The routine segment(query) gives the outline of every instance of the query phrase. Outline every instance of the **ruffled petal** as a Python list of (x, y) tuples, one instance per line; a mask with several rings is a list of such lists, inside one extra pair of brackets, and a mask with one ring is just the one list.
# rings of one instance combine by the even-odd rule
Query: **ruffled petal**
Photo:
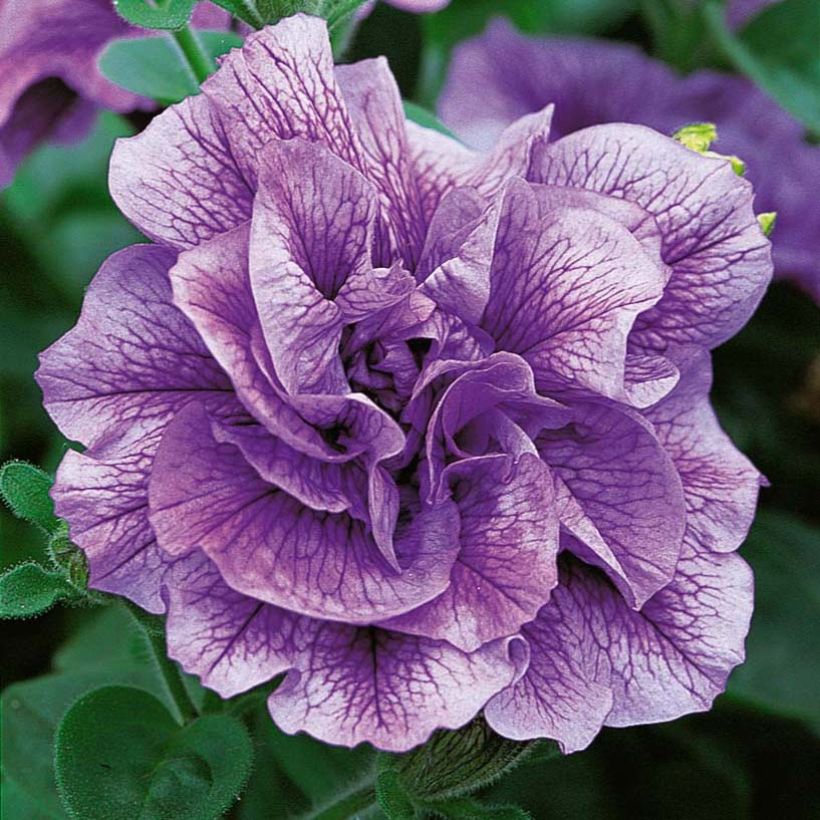
[(559, 514), (563, 529), (562, 541), (569, 549), (607, 572), (631, 606), (638, 608), (671, 580), (680, 554), (686, 518), (683, 489), (675, 466), (648, 423), (636, 415), (610, 407), (577, 405), (570, 426), (557, 430), (544, 430), (535, 441), (539, 452), (556, 476)]
[[(161, 414), (141, 423), (117, 438), (106, 441), (82, 454), (69, 450), (60, 464), (52, 491), (56, 513), (70, 523), (70, 537), (83, 550), (89, 562), (89, 584), (93, 588), (127, 597), (150, 612), (161, 613), (165, 608), (160, 589), (171, 559), (158, 546), (155, 534), (148, 520), (148, 485), (157, 448), (169, 417)], [(230, 394), (216, 393), (205, 401), (215, 418), (227, 416), (237, 411), (237, 402)]]
[(359, 173), (318, 145), (296, 140), (271, 144), (262, 157), (261, 186), (255, 202), (251, 234), (250, 277), (258, 314), (276, 372), (284, 387), (291, 393), (343, 393), (349, 390), (338, 349), (344, 322), (343, 309), (333, 301), (350, 279), (365, 276), (372, 268), (370, 252), (376, 209), (375, 191)]
[(137, 440), (140, 427), (148, 434), (165, 422), (190, 399), (232, 395), (230, 382), (183, 314), (173, 305), (168, 273), (175, 255), (158, 246), (135, 245), (114, 254), (106, 261), (89, 287), (78, 324), (42, 354), (36, 378), (43, 392), (45, 407), (66, 437), (90, 447), (127, 432), (130, 441)]
[(596, 211), (573, 208), (543, 213), (537, 197), (525, 182), (512, 182), (506, 190), (496, 238), (490, 277), (490, 295), (479, 326), (495, 341), (496, 349), (519, 353), (532, 367), (539, 392), (579, 387), (617, 399), (623, 398), (627, 337), (637, 316), (655, 304), (663, 293), (664, 274), (644, 252), (638, 240), (622, 225)]
[(721, 427), (710, 404), (711, 366), (708, 354), (702, 352), (694, 357), (680, 384), (671, 395), (646, 413), (659, 439), (671, 457), (683, 486), (688, 528), (692, 537), (703, 547), (713, 551), (726, 552), (737, 549), (745, 538), (754, 517), (759, 488), (766, 481), (756, 468), (732, 443)]
[(187, 672), (198, 675), (202, 683), (227, 698), (248, 690), (288, 670), (315, 633), (318, 623), (238, 593), (225, 584), (215, 566), (200, 552), (189, 557), (176, 561), (164, 577), (163, 594), (169, 604), (166, 628), (169, 655), (180, 663)]
[(200, 407), (192, 406), (178, 415), (165, 433), (153, 469), (149, 491), (152, 523), (162, 549), (179, 556), (200, 547), (215, 563), (226, 582), (239, 592), (302, 614), (350, 622), (368, 622), (402, 613), (434, 597), (447, 586), (457, 547), (458, 515), (452, 504), (441, 504), (434, 510), (422, 511), (395, 541), (399, 568), (392, 568), (370, 536), (364, 524), (348, 515), (314, 511), (287, 493), (260, 478), (233, 445), (218, 443), (211, 433), (209, 420)]
[(523, 627), (522, 634), (530, 645), (530, 666), (519, 681), (489, 702), (484, 713), (490, 725), (501, 734), (516, 739), (548, 736), (557, 740), (566, 753), (586, 748), (602, 725), (625, 726), (670, 720), (687, 713), (707, 710), (716, 696), (722, 692), (731, 669), (741, 662), (752, 609), (752, 575), (746, 563), (737, 556), (702, 553), (687, 546), (672, 582), (637, 611), (630, 609), (615, 589), (596, 571), (574, 562), (566, 562), (551, 600), (533, 624)]
[(170, 560), (157, 545), (156, 537), (148, 520), (148, 480), (157, 438), (146, 449), (144, 443), (126, 455), (98, 458), (69, 451), (58, 469), (52, 494), (57, 514), (70, 522), (70, 537), (84, 551), (89, 563), (89, 586), (102, 591), (125, 596), (151, 613), (162, 613), (165, 608), (161, 595), (161, 585)]
[(201, 94), (186, 99), (160, 113), (139, 135), (117, 141), (112, 153), (109, 170), (109, 190), (117, 206), (144, 234), (158, 242), (180, 249), (188, 248), (239, 225), (249, 219), (253, 197), (251, 182), (240, 170), (226, 141), (224, 131), (207, 97)]
[(445, 476), (460, 514), (460, 550), (452, 569), (450, 586), (431, 602), (383, 624), (387, 628), (447, 641), (465, 652), (475, 651), (484, 643), (516, 633), (523, 623), (532, 620), (547, 600), (557, 580), (558, 519), (555, 511), (552, 479), (546, 466), (535, 456), (525, 454), (517, 463), (503, 455), (482, 457), (456, 462), (447, 468)]
[(335, 67), (335, 74), (348, 110), (362, 144), (362, 160), (365, 175), (379, 191), (382, 216), (376, 232), (376, 263), (388, 267), (398, 260), (411, 269), (417, 261), (425, 236), (427, 220), (409, 156), (404, 114), (400, 93), (385, 57)]
[(488, 698), (510, 683), (524, 661), (524, 649), (516, 639), (496, 641), (468, 655), (445, 642), (392, 632), (375, 627), (357, 627), (322, 622), (303, 658), (268, 700), (271, 717), (284, 732), (305, 731), (325, 742), (350, 746), (366, 741), (385, 751), (403, 752), (421, 743), (437, 728), (459, 728), (476, 715)]
[(655, 217), (663, 238), (662, 257), (673, 272), (661, 301), (637, 321), (633, 339), (650, 350), (662, 352), (671, 344), (698, 344), (713, 348), (737, 332), (747, 320), (762, 297), (772, 275), (770, 244), (763, 234), (752, 209), (752, 185), (735, 174), (726, 160), (707, 158), (641, 125), (612, 124), (591, 127), (567, 136), (549, 145), (539, 142), (534, 150), (529, 179), (560, 186), (579, 187), (635, 202)]

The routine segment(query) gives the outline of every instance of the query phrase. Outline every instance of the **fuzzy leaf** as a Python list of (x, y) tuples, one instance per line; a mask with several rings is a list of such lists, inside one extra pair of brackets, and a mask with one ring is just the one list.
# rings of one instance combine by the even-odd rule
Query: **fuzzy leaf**
[(181, 28), (188, 23), (197, 0), (158, 0), (153, 4), (143, 0), (114, 0), (114, 8), (121, 17), (133, 25), (148, 29), (173, 30)]
[(390, 762), (406, 792), (414, 800), (434, 801), (470, 793), (493, 782), (519, 763), (537, 747), (540, 743), (511, 741), (493, 732), (480, 717), (458, 731), (439, 731), (424, 745), (404, 755), (391, 757)]
[(268, 21), (264, 14), (264, 8), (260, 8), (260, 4), (255, 0), (213, 0), (214, 3), (228, 11), (234, 16), (256, 29), (262, 28)]
[(50, 476), (35, 466), (21, 461), (9, 461), (0, 470), (0, 494), (15, 515), (36, 525), (49, 534), (56, 532), (60, 521), (55, 517), (53, 503), (48, 493), (53, 483)]
[(415, 816), (415, 810), (412, 802), (406, 793), (397, 771), (391, 766), (386, 766), (379, 773), (376, 784), (376, 796), (381, 808), (389, 820), (412, 820)]
[(26, 562), (6, 571), (0, 578), (0, 618), (23, 618), (37, 616), (46, 611), (61, 599), (70, 599), (77, 596), (77, 591), (66, 580), (56, 573), (48, 571), (35, 562)]
[[(53, 667), (56, 673), (10, 684), (2, 692), (2, 765), (4, 782), (11, 781), (49, 817), (67, 817), (57, 792), (53, 763), (54, 738), (58, 722), (66, 711), (80, 696), (103, 685), (118, 684), (138, 686), (163, 698), (169, 697), (152, 664), (150, 649), (142, 632), (123, 609), (115, 606), (79, 613), (89, 619), (54, 656)], [(2, 813), (1, 817), (18, 818), (15, 813)]]
[(247, 779), (252, 761), (252, 745), (247, 732), (237, 719), (225, 714), (206, 715), (181, 728), (162, 703), (147, 692), (129, 687), (108, 686), (84, 695), (66, 714), (57, 731), (55, 758), (56, 777), (61, 796), (70, 814), (84, 820), (126, 820), (135, 817), (135, 807), (139, 807), (138, 816), (144, 819), (204, 820), (219, 817), (234, 801)]

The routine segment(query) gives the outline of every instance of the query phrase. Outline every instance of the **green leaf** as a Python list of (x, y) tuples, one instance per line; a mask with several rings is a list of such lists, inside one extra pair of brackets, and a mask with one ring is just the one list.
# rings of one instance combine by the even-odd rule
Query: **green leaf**
[(66, 817), (64, 813), (58, 814), (51, 813), (38, 803), (36, 799), (30, 797), (13, 781), (6, 777), (0, 783), (0, 817), (10, 820), (49, 820)]
[(803, 718), (820, 730), (820, 703), (817, 694), (820, 677), (820, 634), (816, 626), (820, 621), (820, 529), (809, 527), (789, 514), (762, 511), (741, 551), (755, 571), (755, 609), (746, 648), (746, 662), (735, 671), (730, 680), (729, 692), (782, 715)]
[(190, 18), (197, 0), (156, 0), (152, 2), (145, 0), (114, 0), (114, 8), (121, 17), (133, 25), (143, 28), (151, 29), (172, 30), (178, 29), (186, 25)]
[[(489, 785), (522, 761), (536, 748), (542, 748), (541, 743), (512, 741), (495, 734), (480, 717), (458, 731), (439, 731), (424, 745), (404, 755), (387, 757), (411, 799), (437, 800), (466, 794)], [(554, 744), (546, 744), (543, 748), (554, 750)]]
[(407, 119), (429, 129), (432, 129), (455, 139), (457, 138), (433, 113), (422, 107), (410, 101), (403, 101), (404, 112)]
[(54, 513), (53, 503), (49, 494), (53, 482), (51, 477), (37, 467), (21, 461), (9, 461), (0, 470), (0, 494), (14, 514), (38, 526), (49, 534), (56, 532), (59, 522)]
[(132, 820), (136, 815), (143, 820), (202, 820), (219, 817), (234, 801), (247, 779), (252, 761), (252, 745), (247, 732), (239, 721), (225, 714), (202, 716), (181, 728), (162, 703), (145, 691), (129, 687), (111, 686), (96, 690), (84, 696), (68, 711), (58, 727), (55, 751), (55, 770), (60, 793), (70, 814), (83, 820)]
[(457, 820), (529, 820), (530, 814), (519, 807), (512, 805), (485, 805), (471, 798), (465, 797), (455, 797), (431, 804), (425, 808), (435, 816)]
[(57, 724), (70, 705), (87, 692), (105, 684), (124, 684), (137, 686), (167, 700), (167, 694), (151, 662), (150, 650), (142, 632), (122, 608), (113, 606), (94, 610), (75, 610), (72, 614), (85, 620), (86, 624), (54, 655), (53, 665), (57, 673), (12, 684), (2, 692), (3, 777), (9, 777), (44, 813), (61, 818), (66, 816), (57, 792), (53, 766), (53, 745)]
[[(127, 90), (156, 100), (165, 105), (174, 103), (199, 92), (199, 85), (173, 39), (162, 35), (155, 35), (139, 38), (118, 39), (110, 43), (98, 58), (99, 69), (107, 79)], [(231, 32), (219, 32), (203, 31), (196, 34), (208, 55), (215, 58), (242, 44), (242, 38)]]
[(379, 772), (376, 783), (376, 794), (379, 805), (389, 820), (414, 820), (416, 814), (413, 802), (407, 794), (398, 772), (391, 766), (386, 766)]
[[(609, 780), (606, 766), (598, 751), (598, 741), (582, 754), (562, 756), (546, 765), (539, 761), (535, 753), (518, 768), (492, 786), (484, 796), (490, 802), (504, 804), (513, 802), (522, 806), (537, 818), (581, 818), (592, 820), (622, 820), (624, 815), (617, 805), (617, 796)], [(662, 815), (645, 815), (655, 817)]]
[(338, 29), (348, 23), (354, 16), (356, 12), (363, 4), (366, 0), (323, 0), (322, 6), (320, 10), (321, 15), (327, 22), (329, 32), (332, 34)]
[(0, 618), (21, 618), (32, 617), (42, 614), (60, 600), (70, 600), (78, 596), (77, 590), (57, 573), (48, 571), (35, 562), (27, 562), (8, 570), (0, 576)]
[(283, 770), (295, 785), (316, 804), (321, 803), (363, 777), (372, 770), (375, 754), (372, 747), (363, 744), (351, 750), (329, 746), (304, 734), (288, 735), (280, 730), (271, 722), (264, 704), (260, 710), (267, 725), (264, 735), (266, 741), (278, 760)]
[(301, 792), (284, 771), (279, 758), (269, 742), (270, 735), (279, 731), (274, 725), (264, 705), (250, 715), (250, 726), (254, 743), (254, 767), (248, 784), (235, 811), (238, 820), (259, 820), (263, 818), (291, 817), (302, 814), (307, 811), (310, 805), (309, 799)]
[(254, 28), (259, 29), (282, 18), (300, 12), (322, 17), (326, 20), (331, 34), (338, 28), (348, 22), (365, 0), (214, 0), (212, 1)]
[(816, 134), (820, 134), (820, 12), (816, 0), (784, 0), (766, 9), (752, 20), (738, 35), (730, 31), (725, 21), (723, 6), (716, 2), (707, 3), (704, 9), (706, 23), (716, 42), (731, 62)]

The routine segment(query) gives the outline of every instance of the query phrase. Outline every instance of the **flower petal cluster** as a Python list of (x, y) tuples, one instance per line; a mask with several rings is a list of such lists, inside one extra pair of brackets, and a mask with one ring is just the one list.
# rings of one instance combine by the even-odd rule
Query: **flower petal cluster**
[(794, 281), (820, 302), (820, 212), (815, 203), (815, 192), (820, 186), (820, 147), (806, 143), (802, 126), (746, 79), (703, 69), (683, 78), (630, 44), (571, 38), (534, 39), (523, 36), (499, 20), (482, 35), (457, 47), (439, 104), (441, 118), (473, 147), (488, 147), (511, 121), (553, 102), (556, 108), (552, 134), (561, 136), (592, 125), (614, 122), (636, 122), (670, 135), (688, 122), (715, 122), (719, 135), (716, 150), (741, 157), (747, 164), (746, 175), (755, 187), (757, 211), (777, 211), (774, 258), (777, 275)]
[[(45, 140), (72, 142), (89, 132), (97, 108), (123, 112), (154, 108), (153, 102), (112, 84), (99, 71), (97, 59), (109, 42), (120, 37), (145, 35), (145, 31), (129, 25), (116, 12), (110, 0), (0, 0), (0, 187), (10, 183), (17, 165), (29, 151)], [(194, 23), (201, 27), (223, 28), (229, 19), (227, 12), (204, 2), (196, 9)]]
[(664, 720), (708, 707), (742, 656), (752, 605), (752, 573), (735, 552), (751, 523), (761, 476), (723, 434), (709, 405), (709, 350), (736, 332), (753, 311), (771, 275), (770, 246), (754, 218), (751, 186), (720, 159), (706, 158), (641, 125), (607, 125), (550, 140), (551, 108), (518, 119), (485, 154), (405, 120), (398, 90), (383, 58), (334, 68), (323, 22), (300, 14), (249, 37), (194, 96), (163, 112), (141, 135), (119, 142), (112, 157), (109, 188), (123, 212), (154, 242), (122, 250), (106, 262), (89, 288), (78, 325), (43, 354), (38, 376), (48, 410), (65, 435), (88, 449), (66, 453), (52, 495), (90, 561), (91, 584), (166, 615), (169, 652), (225, 698), (283, 674), (269, 701), (270, 715), (287, 733), (303, 730), (331, 743), (406, 751), (439, 727), (459, 727), (482, 710), (491, 727), (510, 738), (551, 737), (568, 751), (584, 748), (601, 728)]

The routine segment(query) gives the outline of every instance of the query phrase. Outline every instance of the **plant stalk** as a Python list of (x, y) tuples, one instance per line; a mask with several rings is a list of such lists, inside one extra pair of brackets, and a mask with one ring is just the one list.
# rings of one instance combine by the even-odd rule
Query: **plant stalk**
[(185, 26), (180, 29), (170, 32), (189, 66), (196, 80), (200, 85), (215, 69), (215, 64), (206, 52), (194, 31), (189, 26)]
[(143, 631), (148, 640), (157, 667), (167, 690), (183, 722), (187, 723), (198, 717), (198, 712), (190, 698), (177, 665), (168, 656), (164, 632), (157, 629), (154, 618), (135, 605), (126, 601), (126, 607)]

